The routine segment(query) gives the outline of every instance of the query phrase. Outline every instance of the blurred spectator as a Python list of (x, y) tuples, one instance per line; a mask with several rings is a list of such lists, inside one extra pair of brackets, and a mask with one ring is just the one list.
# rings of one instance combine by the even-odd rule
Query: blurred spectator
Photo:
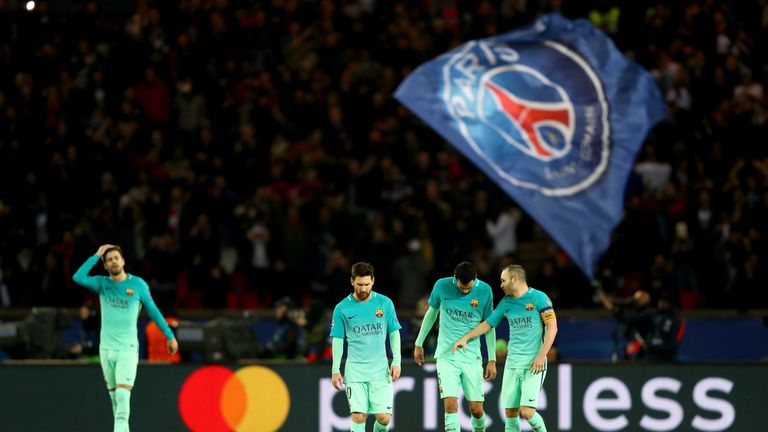
[[(418, 300), (414, 314), (410, 322), (411, 329), (420, 329), (422, 324), (423, 317), (429, 308), (428, 300), (430, 299), (427, 295)], [(425, 340), (423, 345), (425, 357), (425, 360), (434, 360), (434, 353), (437, 346), (437, 332), (430, 332), (430, 333)], [(411, 338), (408, 342), (407, 347), (404, 347), (404, 352), (412, 352), (419, 332), (417, 331), (411, 333)], [(439, 315), (437, 319), (439, 320)]]
[(499, 365), (504, 365), (506, 360), (507, 355), (508, 343), (505, 339), (497, 339), (495, 348), (497, 363)]
[(266, 349), (266, 355), (270, 358), (277, 358), (296, 359), (304, 356), (306, 348), (306, 337), (305, 330), (307, 323), (305, 312), (300, 309), (296, 309), (292, 300), (288, 297), (284, 297), (274, 302), (274, 309), (276, 322), (276, 327), (271, 339), (267, 344)]
[[(70, 323), (69, 327), (62, 332), (63, 345), (68, 358), (80, 359), (89, 358), (98, 358), (99, 353), (100, 321), (99, 312), (96, 310), (91, 302), (86, 302), (77, 309), (77, 316)], [(165, 339), (163, 339), (163, 345), (165, 345)]]
[(139, 103), (144, 113), (151, 124), (156, 125), (162, 125), (168, 122), (170, 115), (170, 98), (168, 90), (165, 84), (157, 77), (157, 73), (153, 67), (149, 67), (145, 70), (144, 81), (136, 86), (134, 97)]
[(493, 254), (496, 258), (507, 255), (512, 255), (516, 253), (518, 248), (517, 233), (517, 226), (522, 216), (522, 212), (517, 207), (512, 207), (500, 213), (495, 221), (489, 220), (486, 221), (486, 229), (488, 236), (493, 240)]
[[(614, 38), (620, 48), (655, 75), (671, 115), (650, 134), (639, 155), (628, 189), (625, 215), (597, 272), (609, 269), (613, 279), (646, 287), (656, 300), (667, 289), (683, 307), (768, 307), (760, 263), (768, 262), (765, 238), (768, 203), (768, 161), (761, 146), (768, 114), (765, 91), (768, 52), (757, 43), (765, 37), (762, 3), (695, 0), (683, 3), (592, 1), (450, 3), (444, 7), (407, 7), (401, 2), (365, 2), (329, 10), (324, 2), (265, 2), (254, 12), (247, 2), (198, 1), (157, 6), (121, 2), (105, 14), (89, 4), (87, 12), (26, 11), (20, 1), (5, 6), (0, 37), (0, 185), (23, 185), (0, 192), (0, 250), (5, 296), (0, 283), (0, 304), (27, 307), (43, 303), (78, 306), (81, 298), (68, 291), (71, 261), (100, 242), (113, 241), (126, 245), (126, 253), (156, 278), (158, 298), (195, 309), (222, 302), (200, 283), (247, 274), (236, 288), (259, 292), (249, 306), (266, 306), (286, 294), (303, 305), (311, 295), (329, 303), (350, 290), (344, 262), (366, 258), (378, 263), (382, 289), (400, 291), (402, 306), (414, 306), (420, 274), (390, 282), (399, 259), (410, 260), (394, 247), (418, 237), (423, 257), (435, 273), (450, 271), (457, 255), (471, 253), (479, 269), (493, 269), (499, 259), (526, 246), (526, 264), (545, 273), (560, 308), (591, 308), (588, 282), (542, 231), (515, 212), (492, 213), (514, 207), (511, 198), (390, 97), (399, 82), (420, 63), (469, 39), (496, 35), (554, 9), (571, 18), (587, 18)], [(60, 297), (41, 294), (63, 286)], [(216, 11), (207, 20), (198, 11)], [(219, 264), (223, 278), (211, 275)]]
[(560, 356), (560, 352), (556, 345), (553, 345), (550, 349), (547, 354), (547, 359), (548, 365), (553, 365), (560, 362), (561, 358)]
[(678, 312), (675, 308), (670, 295), (666, 293), (659, 298), (657, 303), (657, 307), (653, 312), (651, 319), (651, 327), (645, 339), (645, 348), (647, 352), (647, 360), (654, 362), (668, 362), (675, 361), (679, 345), (682, 339), (684, 331), (684, 326)]
[(393, 278), (398, 284), (399, 289), (397, 299), (398, 301), (397, 306), (407, 310), (411, 310), (415, 308), (419, 299), (428, 294), (429, 290), (427, 282), (433, 264), (424, 257), (421, 241), (417, 239), (410, 239), (406, 245), (406, 253), (396, 260), (393, 267)]
[(226, 307), (226, 298), (227, 294), (230, 290), (230, 285), (228, 279), (221, 266), (217, 264), (210, 267), (209, 271), (205, 279), (205, 283), (202, 287), (202, 304), (207, 309), (221, 309)]
[(330, 339), (329, 335), (330, 327), (329, 312), (322, 301), (316, 299), (311, 301), (306, 313), (306, 330), (307, 352), (307, 358), (309, 361), (326, 360), (330, 358)]
[[(156, 362), (179, 363), (181, 360), (181, 354), (178, 352), (174, 354), (169, 354), (167, 348), (167, 340), (165, 336), (156, 324), (150, 319), (145, 328), (145, 332), (147, 347), (147, 360), (151, 362)], [(178, 328), (179, 322), (178, 318), (169, 314), (164, 318), (172, 330)]]
[[(653, 325), (653, 317), (655, 313), (651, 305), (651, 296), (647, 291), (641, 290), (636, 291), (630, 298), (616, 299), (612, 298), (603, 292), (602, 289), (598, 289), (596, 294), (598, 299), (606, 309), (612, 312), (616, 318), (618, 325), (617, 330), (621, 329), (623, 334), (615, 334), (614, 338), (617, 355), (620, 351), (625, 359), (641, 359), (646, 357), (646, 341)], [(622, 350), (620, 345), (620, 341), (626, 341)]]
[(642, 290), (635, 292), (631, 299), (612, 299), (598, 289), (598, 297), (606, 308), (613, 311), (618, 321), (624, 328), (624, 335), (627, 341), (624, 351), (624, 357), (630, 359), (643, 359), (654, 362), (667, 362), (676, 360), (678, 347), (684, 333), (684, 324), (674, 304), (674, 298), (670, 292), (664, 292), (660, 294), (655, 307), (652, 306), (650, 294)]

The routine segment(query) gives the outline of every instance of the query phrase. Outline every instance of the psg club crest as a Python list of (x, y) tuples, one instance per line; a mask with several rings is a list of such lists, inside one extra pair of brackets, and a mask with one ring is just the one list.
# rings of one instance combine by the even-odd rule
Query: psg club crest
[(598, 180), (608, 167), (611, 147), (608, 105), (599, 78), (582, 56), (562, 43), (552, 40), (538, 40), (525, 42), (490, 44), (485, 41), (470, 41), (443, 66), (443, 102), (468, 146), (504, 179), (515, 186), (535, 190), (549, 196), (569, 196), (584, 190)]
[(527, 311), (532, 311), (534, 307), (534, 305), (530, 303), (529, 303), (525, 305)]
[(126, 293), (128, 296), (132, 296), (134, 294), (134, 290), (132, 288), (128, 288), (126, 291)]
[(667, 116), (667, 106), (654, 77), (620, 52), (611, 39), (585, 19), (569, 20), (556, 13), (542, 15), (534, 24), (491, 37), (471, 40), (420, 65), (398, 87), (395, 97), (450, 143), (526, 210), (563, 248), (590, 280), (597, 262), (610, 243), (611, 230), (622, 220), (625, 185), (636, 155), (651, 128)]
[(375, 312), (375, 314), (377, 318), (381, 318), (383, 315), (384, 314), (382, 309), (376, 309)]
[(478, 307), (479, 303), (479, 300), (477, 299), (471, 299), (470, 301), (470, 305), (474, 308)]

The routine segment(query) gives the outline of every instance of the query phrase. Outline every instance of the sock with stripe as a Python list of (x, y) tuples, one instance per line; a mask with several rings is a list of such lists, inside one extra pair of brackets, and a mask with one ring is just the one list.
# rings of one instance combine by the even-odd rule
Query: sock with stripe
[(472, 417), (471, 422), (473, 430), (473, 432), (484, 432), (486, 431), (485, 424), (486, 418), (484, 413), (480, 418), (478, 418)]
[(445, 413), (445, 432), (460, 432), (460, 425), (458, 415), (458, 413)]
[(547, 432), (547, 430), (542, 417), (536, 412), (528, 421), (534, 432)]
[(505, 421), (505, 427), (504, 432), (519, 432), (521, 431), (520, 426), (519, 417), (514, 417), (516, 418), (506, 418)]
[(114, 432), (128, 432), (129, 430), (130, 403), (131, 391), (125, 388), (118, 387), (115, 391), (116, 406), (114, 428)]

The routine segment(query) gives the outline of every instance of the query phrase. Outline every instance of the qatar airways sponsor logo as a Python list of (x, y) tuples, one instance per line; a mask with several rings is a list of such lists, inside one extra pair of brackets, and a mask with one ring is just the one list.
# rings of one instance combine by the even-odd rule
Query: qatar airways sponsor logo
[(445, 311), (447, 315), (451, 318), (456, 321), (467, 323), (472, 323), (476, 321), (475, 314), (471, 311), (463, 311), (458, 309), (450, 308), (446, 308)]
[(351, 330), (356, 334), (362, 336), (367, 336), (380, 335), (384, 333), (383, 327), (382, 323), (375, 323), (371, 324), (366, 324), (354, 325)]
[(122, 298), (114, 297), (105, 297), (105, 301), (108, 306), (115, 308), (123, 309), (127, 309), (130, 304), (130, 300)]

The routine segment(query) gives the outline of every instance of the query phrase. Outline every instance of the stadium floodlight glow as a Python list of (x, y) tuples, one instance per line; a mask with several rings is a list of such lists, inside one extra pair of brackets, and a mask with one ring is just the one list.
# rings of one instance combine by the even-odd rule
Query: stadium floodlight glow
[(30, 1), (27, 2), (25, 6), (27, 11), (32, 11), (34, 10), (36, 5), (35, 1), (30, 0)]

